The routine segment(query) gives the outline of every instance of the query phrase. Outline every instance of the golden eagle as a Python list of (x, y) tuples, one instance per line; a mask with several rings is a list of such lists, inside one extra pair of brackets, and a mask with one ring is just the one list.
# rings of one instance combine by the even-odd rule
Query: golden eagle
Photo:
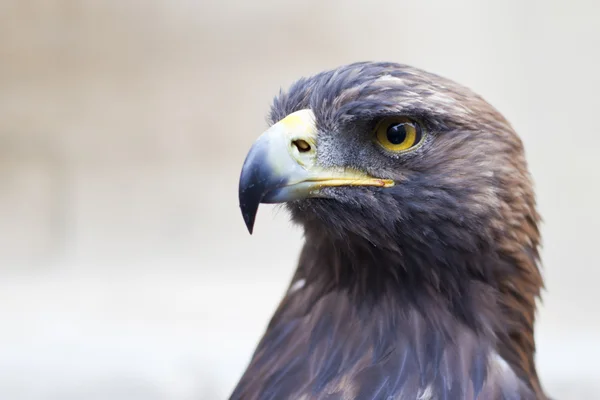
[(294, 221), (304, 227), (305, 241), (296, 272), (288, 290), (271, 321), (231, 399), (423, 399), (546, 399), (535, 369), (534, 313), (543, 282), (539, 269), (539, 219), (522, 143), (506, 119), (478, 95), (451, 80), (405, 65), (369, 62), (352, 64), (301, 79), (275, 98), (270, 114), (271, 126), (252, 146), (243, 165), (239, 186), (240, 207), (248, 229), (252, 230), (259, 203), (286, 203)]

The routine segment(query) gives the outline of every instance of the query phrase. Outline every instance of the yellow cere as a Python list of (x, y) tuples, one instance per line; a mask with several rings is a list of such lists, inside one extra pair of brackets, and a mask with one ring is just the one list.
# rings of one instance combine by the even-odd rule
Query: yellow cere
[(290, 114), (278, 122), (284, 129), (287, 133), (296, 136), (303, 137), (306, 141), (305, 135), (312, 136), (316, 133), (315, 118), (312, 110), (307, 109), (303, 109)]

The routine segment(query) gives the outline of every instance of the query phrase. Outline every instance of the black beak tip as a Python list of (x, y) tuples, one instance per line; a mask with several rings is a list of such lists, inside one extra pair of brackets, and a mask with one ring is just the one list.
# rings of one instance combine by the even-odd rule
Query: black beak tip
[(240, 204), (240, 206), (244, 220), (246, 226), (251, 236), (253, 232), (253, 228), (258, 207), (255, 207), (253, 212), (248, 208), (250, 207), (245, 207), (245, 205), (244, 204)]
[(266, 158), (263, 152), (267, 151), (263, 148), (263, 144), (259, 143), (254, 145), (247, 156), (241, 171), (239, 185), (239, 201), (240, 209), (249, 233), (252, 234), (256, 216), (260, 204), (264, 197), (280, 180), (274, 178), (272, 169), (261, 160)]
[(239, 203), (241, 212), (246, 226), (250, 234), (252, 234), (256, 216), (262, 195), (262, 191), (254, 185), (250, 184), (251, 185), (246, 184), (245, 180), (242, 180), (240, 185), (239, 196)]

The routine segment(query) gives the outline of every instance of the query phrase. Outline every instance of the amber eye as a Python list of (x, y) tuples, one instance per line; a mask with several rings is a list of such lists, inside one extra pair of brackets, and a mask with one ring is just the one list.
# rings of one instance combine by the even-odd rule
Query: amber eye
[(376, 128), (376, 136), (377, 140), (385, 149), (396, 152), (402, 152), (417, 146), (421, 141), (423, 136), (420, 125), (413, 121), (407, 118), (386, 118), (379, 123)]

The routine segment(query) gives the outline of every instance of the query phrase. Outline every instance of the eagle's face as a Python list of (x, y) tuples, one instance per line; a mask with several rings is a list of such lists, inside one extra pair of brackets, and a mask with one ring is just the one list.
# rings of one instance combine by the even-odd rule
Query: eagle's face
[(534, 201), (526, 168), (521, 142), (505, 119), (485, 101), (467, 89), (443, 78), (407, 66), (385, 63), (359, 63), (299, 81), (275, 99), (271, 114), (272, 127), (255, 143), (245, 163), (240, 183), (240, 202), (250, 228), (259, 202), (286, 202), (296, 221), (339, 237), (350, 235), (362, 237), (377, 246), (441, 246), (473, 251), (505, 234), (511, 226), (519, 226), (528, 218), (536, 219), (533, 208)]

